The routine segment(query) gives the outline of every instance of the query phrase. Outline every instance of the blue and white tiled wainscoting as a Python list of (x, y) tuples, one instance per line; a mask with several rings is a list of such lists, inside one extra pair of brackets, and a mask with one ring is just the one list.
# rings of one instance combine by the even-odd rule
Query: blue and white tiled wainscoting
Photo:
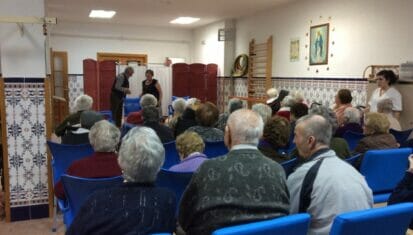
[[(353, 98), (352, 102), (353, 106), (362, 105), (366, 105), (367, 101), (367, 87), (368, 83), (366, 79), (344, 78), (286, 78), (279, 77), (275, 78), (272, 78), (272, 85), (279, 90), (284, 89), (290, 91), (298, 91), (303, 95), (307, 104), (315, 102), (321, 103), (330, 107), (334, 105), (335, 96), (339, 89), (347, 89), (351, 90)], [(218, 77), (218, 106), (221, 112), (225, 111), (229, 96), (234, 96), (247, 97), (247, 78), (240, 78)], [(265, 95), (264, 88), (261, 92)]]
[(83, 75), (81, 74), (69, 74), (68, 77), (69, 97), (69, 109), (72, 113), (73, 112), (74, 104), (74, 102), (76, 98), (77, 97), (84, 94)]
[(40, 218), (49, 216), (48, 197), (49, 199), (46, 135), (45, 90), (44, 78), (4, 78), (4, 90), (0, 92), (4, 92), (5, 104), (5, 125), (7, 140), (7, 147), (8, 155), (3, 157), (7, 158), (8, 170), (8, 174), (5, 179), (9, 179), (10, 205), (10, 220), (13, 221)]

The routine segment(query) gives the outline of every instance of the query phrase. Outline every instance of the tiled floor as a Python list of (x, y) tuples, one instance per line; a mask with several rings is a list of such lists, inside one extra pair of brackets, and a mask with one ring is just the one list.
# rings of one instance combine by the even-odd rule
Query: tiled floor
[(57, 232), (52, 232), (51, 230), (53, 219), (51, 218), (45, 218), (47, 219), (42, 219), (23, 221), (8, 223), (4, 221), (0, 221), (0, 234), (3, 235), (29, 235), (27, 234), (34, 235), (63, 235), (65, 232), (65, 228), (61, 220), (60, 222), (59, 220)]

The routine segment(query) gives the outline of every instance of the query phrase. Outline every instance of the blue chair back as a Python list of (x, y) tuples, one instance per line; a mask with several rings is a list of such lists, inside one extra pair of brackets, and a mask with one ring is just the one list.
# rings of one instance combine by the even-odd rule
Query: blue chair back
[(405, 235), (413, 215), (413, 203), (403, 203), (382, 207), (359, 211), (344, 213), (337, 216), (334, 220), (330, 233), (330, 235), (364, 235), (369, 234), (392, 235)]
[(178, 172), (170, 171), (165, 169), (161, 169), (157, 176), (156, 185), (160, 187), (164, 187), (169, 189), (174, 192), (176, 196), (177, 204), (178, 205), (183, 193), (185, 190), (190, 181), (193, 174), (192, 172)]
[(281, 165), (284, 169), (285, 171), (286, 176), (289, 176), (294, 170), (298, 162), (297, 158), (296, 157), (289, 160), (282, 162)]
[(213, 158), (224, 155), (228, 153), (228, 149), (225, 145), (224, 141), (218, 141), (216, 142), (205, 142), (205, 146), (204, 153), (208, 158)]
[(306, 213), (296, 214), (268, 220), (239, 225), (219, 229), (213, 232), (213, 235), (272, 235), (276, 234), (289, 235), (306, 235), (308, 228), (310, 220), (310, 215)]
[(402, 145), (403, 144), (406, 142), (411, 133), (412, 133), (413, 129), (409, 129), (404, 131), (399, 131), (392, 129), (390, 129), (389, 132), (394, 136), (398, 143)]
[(353, 151), (361, 139), (365, 137), (365, 135), (361, 133), (358, 133), (350, 131), (346, 131), (343, 135), (343, 137), (347, 142), (351, 151)]
[(140, 101), (140, 97), (136, 98), (125, 98), (124, 103), (124, 116), (126, 116), (131, 112), (135, 112), (141, 110)]
[(60, 180), (61, 175), (65, 173), (68, 167), (75, 161), (89, 156), (93, 154), (94, 150), (90, 144), (74, 145), (68, 145), (60, 144), (49, 141), (46, 141), (53, 158), (52, 160), (53, 180), (53, 185)]
[(357, 154), (355, 155), (350, 157), (346, 159), (345, 160), (345, 161), (353, 166), (355, 166), (355, 164), (357, 161), (362, 155), (363, 154)]
[(372, 190), (374, 194), (390, 192), (395, 188), (398, 182), (402, 179), (406, 169), (408, 165), (408, 157), (412, 152), (412, 148), (401, 148), (397, 149), (370, 150), (365, 153), (361, 164), (360, 171), (365, 178), (369, 186)]
[(165, 153), (165, 159), (164, 163), (162, 167), (164, 169), (168, 169), (172, 166), (177, 164), (181, 162), (180, 161), (179, 155), (176, 149), (176, 146), (175, 141), (170, 141), (172, 142), (164, 143)]
[(98, 190), (103, 189), (121, 186), (123, 181), (123, 176), (112, 177), (110, 178), (84, 178), (72, 176), (64, 174), (61, 178), (63, 185), (71, 216), (67, 217), (65, 223), (67, 227), (69, 227), (74, 218), (79, 211), (82, 206), (86, 201), (91, 194)]
[(109, 110), (103, 110), (98, 112), (103, 115), (105, 120), (109, 121), (109, 122), (113, 123), (113, 121), (112, 112)]
[(122, 125), (121, 130), (121, 138), (122, 138), (133, 128), (137, 126), (138, 125), (136, 125), (129, 123), (124, 122)]

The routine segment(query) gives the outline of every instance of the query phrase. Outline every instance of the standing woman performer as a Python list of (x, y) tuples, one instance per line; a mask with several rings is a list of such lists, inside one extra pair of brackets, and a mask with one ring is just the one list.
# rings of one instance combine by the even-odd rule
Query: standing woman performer
[(142, 82), (142, 92), (141, 96), (147, 94), (151, 94), (155, 96), (158, 102), (158, 106), (160, 110), (160, 115), (162, 116), (161, 108), (162, 106), (161, 102), (162, 100), (162, 90), (158, 80), (157, 80), (153, 78), (154, 74), (153, 70), (149, 69), (147, 71), (146, 69), (145, 75), (146, 79), (143, 81)]
[(400, 117), (400, 113), (402, 110), (402, 97), (399, 91), (392, 86), (398, 79), (394, 72), (390, 70), (382, 70), (376, 74), (376, 79), (378, 87), (379, 88), (375, 89), (370, 98), (367, 109), (368, 112), (377, 112), (377, 105), (381, 100), (386, 99), (390, 99), (393, 104), (393, 115), (398, 121)]
[(117, 75), (112, 86), (111, 96), (110, 99), (112, 116), (114, 120), (117, 127), (121, 127), (122, 120), (123, 102), (126, 96), (126, 95), (131, 93), (129, 87), (129, 80), (127, 79), (133, 75), (134, 71), (132, 67), (129, 66), (125, 68), (124, 72)]

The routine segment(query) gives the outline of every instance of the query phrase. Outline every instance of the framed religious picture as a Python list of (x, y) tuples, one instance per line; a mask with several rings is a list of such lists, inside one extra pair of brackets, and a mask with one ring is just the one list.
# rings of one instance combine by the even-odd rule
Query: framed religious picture
[(313, 26), (310, 29), (310, 37), (309, 60), (309, 64), (312, 65), (319, 65), (328, 64), (328, 59), (329, 31), (329, 24), (327, 23), (328, 24), (324, 24)]
[(299, 54), (300, 40), (298, 39), (291, 39), (290, 42), (290, 62), (295, 62), (299, 61)]

